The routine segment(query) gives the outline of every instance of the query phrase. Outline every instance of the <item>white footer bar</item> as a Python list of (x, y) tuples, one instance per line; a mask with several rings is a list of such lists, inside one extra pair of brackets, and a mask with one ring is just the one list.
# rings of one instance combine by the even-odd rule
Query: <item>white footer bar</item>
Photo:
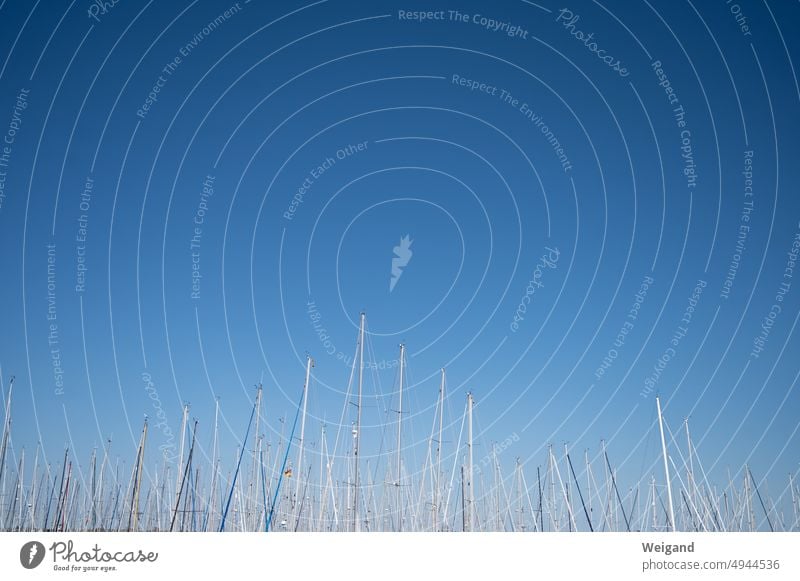
[(436, 579), (615, 579), (690, 579), (800, 580), (800, 533), (596, 533), (363, 533), (359, 534), (337, 533), (19, 533), (0, 533), (0, 569), (3, 579), (24, 579), (53, 578), (126, 580), (131, 579), (220, 579), (227, 581), (243, 579), (399, 579), (417, 581)]

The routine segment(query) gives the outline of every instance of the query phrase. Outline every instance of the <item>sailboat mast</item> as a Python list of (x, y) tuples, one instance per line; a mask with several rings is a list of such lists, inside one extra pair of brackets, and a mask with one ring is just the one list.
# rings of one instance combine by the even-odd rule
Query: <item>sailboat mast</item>
[[(186, 465), (182, 475), (179, 488), (177, 492), (175, 504), (169, 530), (171, 532), (173, 531), (178, 511), (187, 479), (191, 480), (191, 475), (192, 461), (198, 421), (195, 420), (192, 432), (192, 436), (189, 453), (187, 459)], [(184, 509), (182, 522), (185, 522), (186, 510), (186, 502), (184, 499)], [(183, 523), (181, 526), (181, 530), (183, 530)]]
[(524, 531), (524, 508), (522, 492), (522, 471), (519, 457), (517, 457), (515, 467), (515, 485), (516, 489), (515, 496), (515, 503), (517, 507), (518, 518), (515, 525), (513, 518), (511, 519), (512, 523), (512, 532), (520, 531)]
[(670, 520), (670, 526), (672, 531), (676, 531), (671, 485), (666, 445), (664, 433), (662, 413), (660, 402), (660, 398), (656, 395), (656, 400), (660, 433), (663, 459), (664, 464), (667, 488), (668, 505)]
[(209, 521), (214, 518), (214, 514), (217, 489), (217, 478), (219, 470), (218, 430), (219, 426), (218, 420), (219, 416), (219, 397), (217, 397), (215, 403), (214, 435), (212, 449), (212, 475), (209, 494), (209, 498), (205, 525), (203, 530), (208, 530)]
[(550, 484), (550, 496), (551, 498), (550, 503), (551, 531), (560, 531), (560, 523), (556, 510), (555, 474), (554, 467), (554, 455), (552, 451), (552, 444), (548, 444), (548, 477)]
[(178, 468), (176, 472), (175, 494), (174, 497), (177, 497), (182, 475), (180, 468), (183, 464), (185, 442), (185, 438), (187, 427), (189, 407), (187, 402), (183, 407), (181, 427), (181, 436), (179, 452), (179, 456), (177, 464)]
[(397, 510), (398, 516), (397, 523), (397, 530), (402, 532), (403, 526), (402, 495), (403, 494), (401, 485), (402, 475), (401, 444), (402, 416), (403, 411), (402, 407), (403, 399), (404, 367), (405, 349), (405, 344), (400, 344), (399, 379), (399, 393), (398, 414), (397, 437), (397, 447), (396, 468), (397, 482), (396, 486), (397, 490)]
[(657, 497), (655, 485), (655, 477), (651, 475), (651, 495), (652, 499), (651, 503), (652, 517), (652, 530), (655, 531), (657, 530), (657, 514), (658, 516), (656, 501), (657, 501)]
[(37, 444), (36, 452), (34, 461), (34, 465), (31, 483), (31, 487), (29, 501), (28, 505), (31, 524), (30, 530), (35, 530), (35, 516), (36, 498), (39, 491), (37, 486), (38, 470), (38, 461), (41, 445)]
[(13, 389), (14, 378), (13, 375), (10, 379), (8, 397), (5, 402), (5, 414), (3, 428), (2, 442), (0, 445), (0, 481), (3, 482), (5, 462), (11, 422), (11, 405)]
[[(66, 472), (68, 455), (68, 448), (65, 448), (64, 458), (62, 464), (62, 470), (60, 480), (58, 484), (59, 492), (55, 509), (55, 516), (52, 529), (57, 530), (60, 517), (60, 512)], [(47, 522), (49, 518), (49, 503), (48, 505), (48, 513), (45, 519), (45, 528), (47, 528)], [(53, 484), (53, 491), (51, 494), (51, 498), (55, 492), (55, 481)]]
[(693, 460), (692, 446), (689, 429), (688, 418), (685, 418), (685, 427), (687, 442), (688, 468), (687, 483), (689, 488), (688, 492), (693, 505), (693, 506), (697, 506), (696, 486), (694, 473)]
[(72, 461), (69, 461), (62, 499), (62, 504), (57, 522), (60, 523), (58, 530), (65, 532), (66, 528), (68, 505), (72, 469)]
[(750, 490), (748, 477), (749, 471), (749, 467), (745, 464), (744, 483), (745, 505), (748, 520), (749, 532), (755, 532), (756, 528), (754, 511), (752, 505), (752, 494)]
[(436, 486), (435, 491), (434, 516), (434, 531), (439, 530), (437, 529), (441, 498), (441, 458), (443, 430), (443, 411), (444, 401), (445, 379), (445, 369), (441, 368), (441, 376), (439, 406), (439, 430), (437, 448)]
[(792, 506), (794, 521), (793, 526), (788, 530), (797, 530), (798, 524), (800, 522), (798, 519), (798, 501), (792, 473), (789, 473), (789, 483), (791, 492)]
[(300, 515), (302, 504), (299, 500), (300, 491), (302, 476), (302, 466), (304, 451), (304, 437), (307, 409), (307, 405), (310, 376), (310, 369), (314, 366), (314, 362), (310, 355), (307, 355), (307, 360), (304, 387), (302, 396), (303, 404), (301, 422), (301, 426), (297, 466), (297, 479), (294, 500), (295, 506), (297, 507), (295, 521), (295, 531), (299, 523)]
[(500, 470), (497, 458), (497, 444), (493, 442), (492, 450), (494, 469), (494, 480), (496, 519), (495, 530), (499, 532), (501, 528), (500, 487)]
[(13, 499), (6, 516), (6, 519), (11, 519), (6, 525), (7, 530), (21, 530), (21, 509), (18, 515), (16, 515), (16, 525), (15, 522), (15, 514), (17, 511), (17, 506), (21, 507), (21, 495), (23, 484), (25, 450), (24, 446), (21, 451), (21, 455), (17, 469), (17, 474), (16, 481), (13, 488)]
[(231, 486), (224, 510), (223, 511), (221, 517), (219, 532), (223, 532), (225, 527), (228, 512), (233, 497), (242, 460), (246, 446), (256, 408), (255, 403), (249, 419), (246, 433), (239, 452), (235, 471), (232, 477), (232, 481)]
[(470, 530), (469, 529), (467, 523), (468, 515), (467, 506), (466, 481), (464, 472), (464, 468), (463, 463), (460, 468), (461, 472), (461, 488), (462, 510), (462, 531), (466, 532)]
[(138, 456), (136, 465), (137, 469), (135, 480), (134, 490), (132, 498), (132, 529), (129, 521), (129, 531), (137, 531), (139, 509), (141, 483), (143, 470), (144, 454), (144, 450), (146, 441), (148, 426), (147, 418), (145, 419), (138, 452)]
[(474, 521), (474, 486), (473, 479), (474, 475), (473, 454), (473, 405), (474, 401), (471, 392), (468, 395), (468, 403), (467, 407), (468, 417), (468, 480), (467, 482), (468, 502), (467, 506), (468, 510), (467, 522), (469, 531), (473, 531)]
[(544, 532), (543, 502), (541, 478), (540, 469), (537, 465), (537, 475), (539, 498), (538, 508), (539, 516), (540, 532)]
[(361, 428), (362, 403), (364, 362), (363, 357), (364, 352), (365, 314), (363, 311), (360, 316), (359, 343), (359, 367), (356, 434), (354, 440), (354, 461), (355, 467), (354, 490), (354, 530), (360, 533), (359, 500), (359, 475)]
[(93, 448), (90, 464), (91, 478), (91, 523), (90, 530), (94, 530), (95, 526), (96, 508), (97, 480), (96, 459), (96, 448)]
[[(252, 456), (252, 465), (250, 475), (250, 480), (248, 485), (247, 504), (245, 519), (249, 517), (256, 518), (254, 507), (257, 502), (257, 488), (258, 472), (259, 449), (260, 441), (259, 432), (260, 414), (263, 390), (261, 382), (257, 387), (256, 401), (254, 438), (255, 444)], [(253, 527), (257, 526), (257, 523), (253, 522)]]

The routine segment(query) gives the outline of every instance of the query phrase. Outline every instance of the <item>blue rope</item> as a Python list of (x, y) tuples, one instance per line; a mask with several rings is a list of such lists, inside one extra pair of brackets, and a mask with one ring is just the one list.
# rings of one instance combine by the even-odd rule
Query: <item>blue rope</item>
[(236, 482), (240, 468), (251, 426), (256, 407), (254, 403), (247, 430), (240, 454), (228, 499), (227, 500), (226, 505), (221, 522), (219, 532), (223, 532), (228, 512), (234, 491)]
[[(269, 532), (270, 525), (272, 520), (277, 499), (280, 489), (287, 461), (298, 419), (301, 405), (298, 405), (296, 414), (289, 440), (287, 444), (286, 450), (277, 485), (269, 515), (265, 525), (265, 532)], [(302, 404), (302, 396), (301, 400), (300, 404)]]

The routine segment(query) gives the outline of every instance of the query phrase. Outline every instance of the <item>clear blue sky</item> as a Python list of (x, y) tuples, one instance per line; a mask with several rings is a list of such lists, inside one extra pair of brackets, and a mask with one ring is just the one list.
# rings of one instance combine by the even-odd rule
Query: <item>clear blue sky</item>
[[(150, 433), (151, 461), (179, 428), (182, 402), (189, 402), (208, 454), (217, 395), (224, 415), (220, 431), (228, 461), (244, 431), (257, 382), (266, 388), (261, 433), (274, 443), (300, 398), (306, 352), (316, 359), (307, 427), (317, 439), (323, 420), (332, 430), (339, 424), (361, 310), (367, 311), (370, 359), (389, 368), (366, 375), (365, 454), (394, 446), (379, 422), (394, 419), (398, 343), (408, 345), (407, 456), (423, 459), (442, 366), (447, 367), (451, 445), (455, 443), (467, 391), (475, 393), (480, 456), (490, 453), (491, 442), (519, 436), (500, 458), (507, 471), (518, 456), (532, 468), (544, 461), (548, 442), (597, 453), (602, 438), (626, 482), (660, 474), (654, 396), (661, 394), (669, 427), (678, 433), (686, 416), (708, 477), (723, 484), (747, 462), (777, 497), (798, 465), (800, 269), (786, 271), (800, 226), (797, 165), (800, 93), (792, 62), (799, 63), (797, 3), (742, 4), (740, 19), (726, 3), (573, 3), (568, 15), (555, 3), (397, 2), (121, 2), (103, 11), (89, 3), (8, 1), (0, 4), (0, 132), (5, 138), (0, 213), (0, 360), (5, 386), (15, 374), (14, 443), (32, 450), (39, 439), (54, 465), (67, 442), (82, 462), (112, 434), (116, 454), (132, 460), (144, 416), (156, 418), (155, 396), (167, 422)], [(408, 235), (411, 251), (391, 292), (393, 250)], [(414, 10), (438, 11), (422, 22), (411, 19)]]

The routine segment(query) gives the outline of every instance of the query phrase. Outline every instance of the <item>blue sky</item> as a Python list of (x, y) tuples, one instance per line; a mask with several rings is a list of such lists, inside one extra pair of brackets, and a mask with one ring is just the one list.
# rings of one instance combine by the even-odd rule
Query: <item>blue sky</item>
[[(34, 4), (11, 0), (0, 5), (0, 132), (10, 139), (0, 215), (2, 329), (0, 355), (4, 385), (15, 375), (14, 444), (32, 449), (38, 440), (54, 464), (66, 442), (84, 461), (112, 434), (117, 454), (132, 459), (144, 416), (155, 417), (155, 392), (171, 432), (179, 431), (182, 402), (190, 402), (204, 448), (209, 446), (217, 396), (224, 415), (220, 434), (231, 455), (243, 434), (258, 382), (266, 388), (262, 434), (277, 442), (284, 417), (292, 418), (301, 391), (306, 352), (315, 358), (309, 430), (339, 427), (361, 311), (367, 311), (370, 361), (388, 369), (368, 374), (364, 433), (370, 455), (385, 449), (383, 421), (394, 421), (398, 343), (408, 346), (406, 456), (425, 454), (441, 367), (448, 369), (448, 427), (456, 439), (467, 391), (476, 394), (479, 447), (519, 435), (501, 459), (508, 469), (517, 456), (532, 468), (544, 461), (548, 442), (598, 452), (602, 438), (629, 483), (659, 473), (654, 395), (661, 394), (668, 423), (677, 434), (687, 416), (700, 459), (713, 480), (725, 482), (747, 462), (777, 497), (798, 465), (798, 323), (800, 287), (790, 253), (800, 230), (797, 156), (798, 108), (796, 4), (743, 5), (744, 21), (724, 3), (576, 3), (567, 9), (552, 3), (255, 2), (120, 3), (90, 17), (89, 2)], [(391, 292), (393, 248), (408, 235), (412, 254)], [(400, 11), (444, 11), (424, 22), (403, 19)], [(160, 428), (149, 435), (153, 460), (168, 438)], [(48, 256), (54, 260), (52, 298), (48, 304)], [(624, 64), (625, 76), (598, 55)]]

